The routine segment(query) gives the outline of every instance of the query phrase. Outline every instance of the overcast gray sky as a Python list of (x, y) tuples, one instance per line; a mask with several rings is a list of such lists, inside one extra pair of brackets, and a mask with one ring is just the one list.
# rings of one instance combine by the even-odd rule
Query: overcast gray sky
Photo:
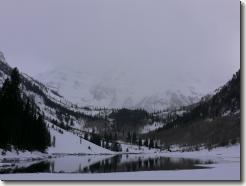
[(0, 51), (3, 51), (8, 62), (12, 66), (17, 66), (24, 72), (34, 75), (64, 64), (78, 68), (92, 66), (95, 70), (102, 70), (114, 66), (126, 69), (130, 67), (133, 71), (151, 74), (152, 78), (166, 78), (170, 74), (182, 74), (196, 78), (203, 78), (211, 88), (217, 87), (229, 79), (234, 72), (240, 68), (240, 2), (236, 0), (20, 0), (0, 0)]

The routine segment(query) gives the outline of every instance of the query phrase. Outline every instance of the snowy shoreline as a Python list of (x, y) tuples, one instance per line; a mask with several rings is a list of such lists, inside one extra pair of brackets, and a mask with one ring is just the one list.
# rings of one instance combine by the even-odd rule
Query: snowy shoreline
[[(227, 147), (219, 147), (210, 151), (206, 150), (197, 151), (189, 152), (177, 152), (155, 153), (151, 154), (154, 156), (176, 157), (185, 158), (195, 158), (203, 160), (208, 159), (212, 159), (217, 160), (215, 164), (206, 165), (206, 167), (212, 167), (207, 169), (181, 170), (150, 171), (135, 172), (105, 173), (87, 174), (89, 173), (81, 174), (75, 173), (71, 174), (65, 173), (50, 173), (18, 174), (4, 174), (0, 175), (0, 180), (229, 180), (240, 181), (240, 144), (231, 146)], [(149, 154), (144, 154), (147, 156)]]
[(211, 150), (205, 149), (197, 151), (189, 151), (191, 152), (185, 151), (186, 152), (178, 151), (171, 151), (173, 152), (165, 151), (161, 151), (156, 149), (152, 149), (148, 150), (144, 149), (138, 150), (134, 149), (135, 145), (131, 145), (132, 149), (130, 149), (130, 146), (130, 145), (126, 146), (125, 144), (123, 148), (129, 148), (130, 150), (129, 152), (124, 151), (122, 152), (114, 152), (110, 151), (107, 153), (76, 153), (63, 152), (65, 153), (59, 152), (53, 152), (55, 153), (48, 152), (44, 153), (36, 151), (31, 152), (29, 151), (18, 151), (14, 150), (4, 152), (7, 154), (3, 155), (2, 154), (3, 150), (1, 148), (0, 151), (0, 162), (3, 161), (8, 162), (21, 161), (25, 161), (40, 160), (49, 158), (53, 158), (61, 156), (69, 156), (73, 155), (76, 156), (97, 155), (117, 155), (130, 154), (128, 155), (134, 154), (138, 155), (139, 154), (146, 154), (146, 155), (150, 154), (158, 156), (173, 157), (183, 157), (187, 158), (192, 157), (190, 158), (200, 157), (198, 158), (205, 157), (222, 157), (220, 156), (227, 157), (235, 157), (239, 156), (240, 158), (240, 144), (236, 144), (238, 145), (234, 145), (223, 147), (218, 147)]
[(6, 151), (4, 156), (3, 154), (3, 151), (4, 150), (0, 149), (0, 168), (1, 166), (1, 162), (10, 162), (27, 161), (32, 161), (46, 159), (51, 158), (56, 156), (51, 154), (45, 153), (44, 153), (36, 151), (31, 152), (29, 151), (19, 151), (17, 152), (16, 150)]

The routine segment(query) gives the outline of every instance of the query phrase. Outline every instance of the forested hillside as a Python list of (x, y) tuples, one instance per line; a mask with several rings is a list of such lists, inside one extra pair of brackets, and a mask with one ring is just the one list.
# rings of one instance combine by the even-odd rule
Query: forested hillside
[(218, 90), (216, 94), (209, 98), (203, 99), (193, 107), (190, 111), (185, 113), (181, 116), (175, 116), (175, 119), (171, 120), (162, 128), (145, 136), (153, 137), (154, 136), (162, 141), (162, 143), (170, 145), (173, 144), (190, 145), (205, 144), (209, 146), (216, 145), (225, 145), (229, 143), (236, 143), (240, 138), (240, 69), (232, 78), (229, 82)]
[(0, 91), (0, 148), (9, 149), (13, 146), (17, 149), (22, 150), (35, 150), (44, 151), (50, 144), (50, 135), (43, 118), (43, 115), (37, 111), (36, 106), (30, 99), (21, 93), (20, 88), (20, 75), (17, 68), (12, 70), (11, 79), (6, 79)]

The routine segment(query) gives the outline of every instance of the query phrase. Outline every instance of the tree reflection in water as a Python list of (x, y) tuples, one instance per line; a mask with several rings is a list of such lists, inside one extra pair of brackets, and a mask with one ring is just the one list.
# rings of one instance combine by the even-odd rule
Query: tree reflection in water
[[(22, 167), (17, 165), (9, 167), (0, 168), (0, 173), (4, 174), (13, 173), (36, 173), (40, 172), (53, 173), (98, 173), (121, 172), (128, 172), (145, 171), (168, 170), (173, 170), (196, 169), (203, 169), (209, 167), (201, 166), (201, 164), (211, 164), (215, 162), (210, 160), (203, 161), (195, 159), (178, 158), (160, 157), (157, 156), (153, 157), (147, 157), (139, 155), (133, 155), (127, 154), (125, 155), (119, 155), (111, 157), (106, 156), (105, 158), (100, 157), (100, 161), (93, 161), (90, 156), (69, 156), (69, 158), (65, 156), (61, 159), (57, 158), (49, 160), (31, 164), (31, 165)], [(87, 162), (86, 164), (82, 162)]]

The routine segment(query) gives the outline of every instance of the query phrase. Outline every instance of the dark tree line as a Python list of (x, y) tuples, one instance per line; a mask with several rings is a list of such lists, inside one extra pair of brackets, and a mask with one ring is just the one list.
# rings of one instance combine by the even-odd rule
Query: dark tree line
[(9, 149), (12, 144), (16, 149), (21, 150), (33, 150), (44, 151), (50, 144), (50, 135), (45, 123), (42, 115), (38, 112), (34, 103), (30, 99), (23, 95), (21, 95), (20, 86), (21, 80), (20, 75), (17, 68), (13, 68), (10, 79), (6, 79), (0, 91), (0, 148)]
[(98, 134), (97, 134), (94, 132), (92, 132), (90, 139), (90, 140), (87, 138), (89, 137), (85, 135), (85, 139), (90, 141), (91, 142), (97, 145), (110, 150), (118, 152), (122, 151), (121, 145), (117, 142), (117, 134), (116, 134), (113, 136), (110, 132), (109, 136), (108, 134), (104, 134), (104, 136), (103, 137)]
[(213, 119), (220, 118), (226, 110), (227, 111), (231, 111), (232, 113), (238, 110), (240, 110), (240, 69), (239, 71), (235, 73), (230, 81), (225, 85), (211, 98), (207, 100), (202, 100), (193, 108), (182, 116), (175, 116), (174, 118), (170, 118), (170, 121), (162, 128), (164, 129), (158, 129), (160, 130), (174, 128), (178, 126), (185, 126), (185, 127), (193, 122), (203, 120), (207, 118), (211, 118)]
[[(174, 144), (185, 145), (195, 145), (206, 144), (210, 148), (217, 145), (219, 146), (223, 146), (230, 143), (232, 144), (237, 142), (240, 138), (240, 70), (234, 74), (231, 80), (218, 90), (216, 94), (211, 97), (202, 100), (198, 103), (191, 107), (189, 111), (181, 116), (176, 115), (170, 116), (169, 120), (166, 125), (162, 128), (158, 129), (157, 131), (151, 132), (144, 137), (154, 137), (161, 140), (161, 142), (170, 145)], [(229, 113), (225, 115), (226, 111)]]
[(139, 147), (144, 146), (151, 148), (149, 149), (154, 148), (159, 148), (157, 141), (152, 138), (148, 139), (142, 139), (140, 136), (138, 139), (136, 132), (130, 133), (132, 132), (128, 132), (127, 136), (126, 141), (131, 144), (138, 145)]
[(113, 119), (114, 119), (115, 124), (120, 127), (129, 126), (133, 127), (137, 127), (143, 125), (145, 120), (147, 120), (149, 115), (148, 114), (145, 110), (141, 109), (132, 110), (128, 109), (121, 109), (112, 112), (109, 117)]

